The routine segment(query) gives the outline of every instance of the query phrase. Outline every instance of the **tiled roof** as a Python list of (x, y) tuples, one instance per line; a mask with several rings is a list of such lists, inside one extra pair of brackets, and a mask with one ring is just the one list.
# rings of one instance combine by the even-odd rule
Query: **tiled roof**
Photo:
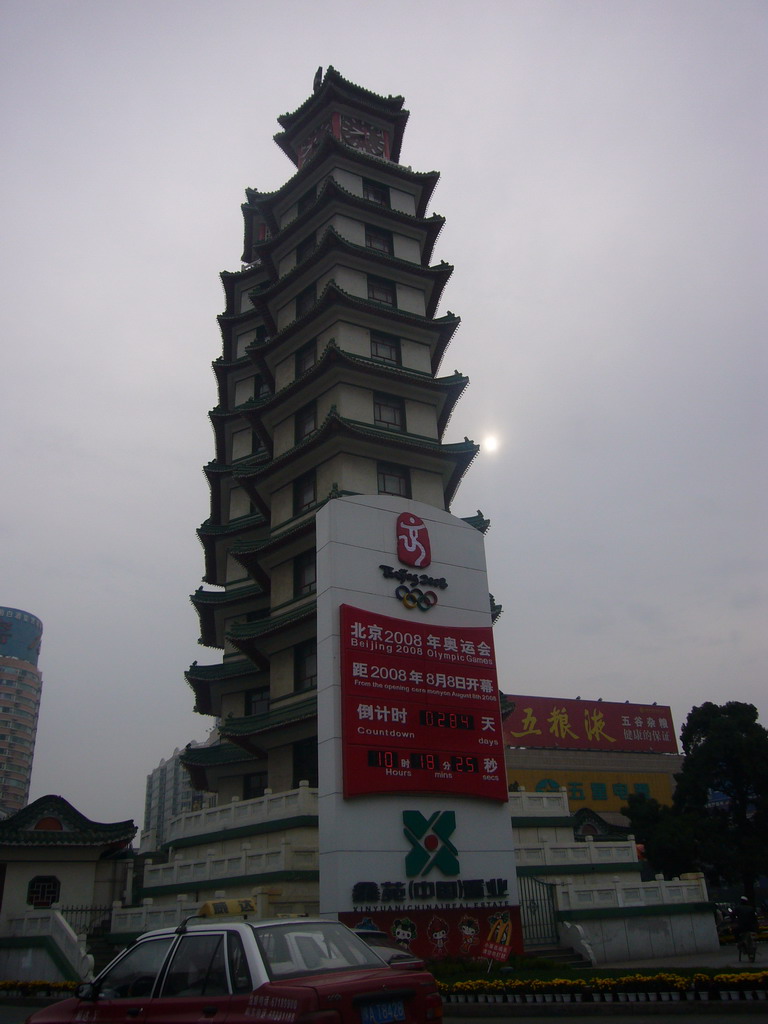
[[(439, 234), (446, 220), (442, 215), (434, 214), (426, 217), (387, 207), (345, 189), (335, 178), (329, 176), (321, 183), (314, 201), (305, 208), (283, 228), (278, 230), (263, 241), (253, 244), (252, 251), (253, 258), (260, 263), (260, 271), (268, 273), (273, 283), (278, 280), (278, 267), (274, 257), (275, 250), (295, 245), (307, 235), (307, 224), (320, 210), (335, 200), (342, 202), (345, 210), (353, 209), (363, 216), (371, 215), (377, 218), (385, 214), (388, 225), (400, 225), (406, 228), (406, 234), (412, 234), (414, 230), (424, 235), (424, 243), (421, 252), (421, 265), (428, 266)], [(220, 276), (225, 290), (228, 310), (233, 310), (235, 296), (234, 283), (255, 272), (252, 267), (232, 272), (222, 272)], [(283, 281), (290, 275), (286, 274), (279, 280)], [(292, 243), (291, 235), (297, 235)]]
[(187, 747), (180, 756), (179, 760), (183, 765), (191, 767), (206, 768), (249, 761), (253, 760), (253, 755), (246, 752), (243, 748), (231, 743), (221, 743), (200, 747)]
[(263, 414), (281, 406), (287, 398), (304, 388), (327, 370), (330, 364), (337, 363), (346, 367), (359, 369), (370, 379), (380, 378), (384, 383), (395, 380), (399, 383), (414, 384), (424, 392), (449, 392), (438, 414), (438, 427), (442, 435), (455, 403), (470, 381), (456, 370), (452, 376), (442, 377), (433, 377), (427, 373), (389, 364), (342, 350), (332, 338), (319, 358), (309, 370), (293, 380), (278, 392), (258, 400), (252, 400), (238, 410), (266, 438), (266, 433), (261, 424)]
[(61, 796), (48, 795), (40, 798), (18, 812), (0, 821), (0, 846), (110, 847), (119, 849), (129, 844), (138, 830), (131, 820), (108, 823), (94, 822), (84, 816)]
[(434, 330), (438, 336), (432, 361), (432, 371), (437, 372), (444, 352), (461, 321), (459, 317), (449, 311), (441, 317), (429, 318), (424, 315), (369, 300), (352, 294), (342, 289), (333, 281), (329, 281), (313, 307), (303, 316), (293, 321), (262, 343), (252, 343), (248, 348), (249, 354), (256, 360), (263, 375), (274, 385), (272, 373), (264, 358), (270, 352), (281, 347), (283, 343), (322, 313), (335, 305), (355, 312), (374, 313), (380, 318), (389, 320), (394, 331), (401, 327), (416, 327), (421, 330)]
[(329, 65), (323, 78), (321, 67), (317, 74), (322, 78), (321, 85), (316, 83), (312, 93), (295, 111), (278, 117), (278, 124), (286, 130), (274, 136), (274, 140), (295, 163), (296, 159), (289, 137), (294, 137), (320, 113), (340, 104), (351, 106), (363, 116), (367, 114), (389, 121), (394, 126), (394, 136), (391, 142), (391, 160), (398, 160), (405, 126), (410, 113), (403, 108), (404, 97), (384, 97), (344, 79), (333, 67)]
[(306, 188), (306, 179), (317, 176), (317, 170), (324, 158), (335, 157), (348, 163), (351, 159), (363, 174), (377, 178), (382, 177), (398, 179), (419, 186), (416, 208), (416, 216), (423, 217), (440, 176), (439, 172), (432, 170), (424, 172), (416, 171), (409, 167), (352, 149), (328, 133), (318, 147), (311, 161), (306, 162), (283, 186), (272, 192), (263, 192), (253, 189), (246, 189), (247, 203), (241, 205), (245, 224), (243, 262), (250, 263), (253, 252), (253, 223), (255, 215), (264, 221), (273, 235), (279, 235), (282, 229), (275, 213), (275, 205), (289, 197), (292, 192), (300, 193), (302, 186)]
[(309, 257), (294, 267), (272, 285), (258, 292), (251, 292), (249, 296), (255, 308), (260, 314), (273, 334), (277, 331), (269, 304), (270, 300), (281, 296), (285, 289), (293, 281), (307, 275), (311, 271), (314, 264), (319, 263), (323, 256), (329, 252), (336, 251), (363, 258), (372, 270), (385, 275), (398, 271), (423, 279), (432, 280), (425, 317), (431, 320), (443, 289), (454, 268), (444, 261), (434, 265), (425, 265), (400, 258), (369, 246), (356, 244), (343, 236), (332, 226), (326, 229)]
[(185, 673), (187, 680), (198, 680), (204, 682), (214, 682), (234, 679), (239, 677), (253, 674), (255, 670), (253, 665), (249, 660), (240, 659), (208, 665), (199, 665), (195, 661)]
[(267, 732), (316, 717), (317, 713), (317, 698), (314, 694), (312, 697), (278, 710), (274, 710), (264, 715), (248, 716), (223, 720), (220, 727), (222, 737), (249, 736), (261, 735)]
[(378, 444), (385, 442), (388, 450), (395, 451), (421, 452), (442, 459), (445, 464), (452, 463), (454, 468), (445, 475), (444, 489), (447, 505), (451, 501), (461, 479), (479, 450), (479, 446), (467, 439), (463, 442), (443, 444), (436, 440), (380, 429), (370, 425), (344, 419), (333, 408), (318, 429), (293, 447), (274, 459), (240, 465), (233, 468), (234, 480), (244, 483), (253, 479), (259, 480), (278, 470), (285, 463), (293, 460), (297, 454), (322, 444), (331, 433), (337, 432), (345, 436), (371, 440)]

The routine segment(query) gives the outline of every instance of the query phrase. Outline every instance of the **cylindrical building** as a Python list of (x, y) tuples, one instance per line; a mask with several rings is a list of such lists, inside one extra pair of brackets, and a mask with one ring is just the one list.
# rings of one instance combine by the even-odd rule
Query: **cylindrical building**
[(26, 806), (28, 800), (43, 677), (37, 667), (43, 627), (40, 618), (20, 609), (0, 606), (0, 818), (14, 813)]

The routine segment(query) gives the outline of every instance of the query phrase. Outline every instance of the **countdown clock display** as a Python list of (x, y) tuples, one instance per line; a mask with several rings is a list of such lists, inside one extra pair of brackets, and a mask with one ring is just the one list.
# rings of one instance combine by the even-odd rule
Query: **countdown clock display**
[(505, 801), (507, 796), (502, 729), (491, 627), (437, 626), (385, 616), (348, 605), (340, 606), (343, 770), (345, 798), (374, 793), (418, 792), (463, 794)]

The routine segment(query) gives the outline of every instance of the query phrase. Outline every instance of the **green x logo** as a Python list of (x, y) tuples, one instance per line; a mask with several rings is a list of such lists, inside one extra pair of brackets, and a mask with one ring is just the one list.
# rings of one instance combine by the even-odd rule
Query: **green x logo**
[(457, 850), (449, 838), (456, 829), (455, 811), (436, 812), (427, 819), (419, 811), (402, 811), (404, 834), (413, 846), (406, 856), (405, 867), (407, 877), (411, 878), (429, 873), (434, 866), (447, 876), (459, 875), (460, 868)]

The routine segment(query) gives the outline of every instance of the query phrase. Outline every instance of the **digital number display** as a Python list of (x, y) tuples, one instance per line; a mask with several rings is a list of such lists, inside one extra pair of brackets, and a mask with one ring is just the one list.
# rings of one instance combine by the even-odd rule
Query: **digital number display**
[(451, 755), (441, 758), (440, 753), (430, 752), (407, 752), (388, 749), (368, 749), (367, 754), (367, 765), (372, 768), (395, 769), (407, 767), (413, 770), (443, 771), (447, 770), (458, 773), (476, 773), (480, 771), (478, 758), (470, 755)]
[(424, 769), (433, 771), (440, 770), (441, 765), (439, 756), (433, 753), (412, 753), (410, 756), (410, 767), (413, 769)]
[(375, 750), (369, 749), (367, 753), (367, 758), (368, 766), (378, 768), (396, 768), (399, 764), (399, 756), (397, 752), (393, 750), (382, 750), (384, 749)]
[(421, 710), (419, 713), (419, 721), (421, 725), (437, 728), (464, 730), (474, 730), (475, 726), (474, 721), (474, 716), (466, 713), (455, 713), (431, 710)]

